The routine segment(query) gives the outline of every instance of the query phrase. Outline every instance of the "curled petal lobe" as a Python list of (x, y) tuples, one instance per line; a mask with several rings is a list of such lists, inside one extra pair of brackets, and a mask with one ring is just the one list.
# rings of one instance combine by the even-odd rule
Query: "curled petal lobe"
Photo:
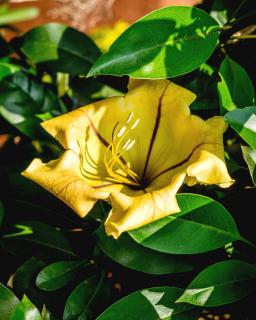
[(175, 195), (185, 179), (185, 174), (183, 173), (174, 177), (169, 185), (163, 189), (145, 193), (137, 196), (128, 196), (121, 193), (111, 193), (110, 198), (112, 208), (105, 223), (105, 229), (107, 234), (112, 236), (116, 239), (125, 231), (132, 230), (149, 223), (162, 218), (171, 214), (179, 212), (180, 211)]
[(70, 150), (66, 150), (59, 159), (50, 161), (51, 162), (45, 164), (39, 159), (34, 159), (30, 165), (23, 173), (24, 176), (34, 181), (52, 193), (57, 197), (68, 205), (82, 217), (84, 217), (92, 208), (98, 199), (106, 199), (110, 193), (100, 190), (95, 190), (86, 184), (80, 172), (80, 162), (78, 157)]

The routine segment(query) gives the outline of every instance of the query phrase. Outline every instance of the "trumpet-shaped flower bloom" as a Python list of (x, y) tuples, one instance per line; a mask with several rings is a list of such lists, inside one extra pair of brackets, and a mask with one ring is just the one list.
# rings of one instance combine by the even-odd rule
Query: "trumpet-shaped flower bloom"
[(179, 211), (179, 207), (176, 200), (176, 194), (183, 183), (191, 186), (197, 183), (204, 184), (216, 184), (223, 188), (228, 187), (233, 183), (228, 173), (224, 159), (223, 134), (226, 129), (226, 125), (222, 117), (214, 117), (205, 121), (190, 113), (189, 105), (194, 101), (195, 95), (189, 91), (167, 80), (130, 80), (128, 93), (121, 97), (108, 98), (73, 111), (42, 123), (43, 128), (56, 139), (66, 149), (60, 158), (45, 164), (39, 159), (35, 159), (23, 173), (28, 178), (36, 182), (62, 200), (83, 217), (90, 211), (99, 198), (111, 202), (112, 208), (105, 222), (106, 233), (117, 239), (122, 232), (134, 229), (161, 218)]

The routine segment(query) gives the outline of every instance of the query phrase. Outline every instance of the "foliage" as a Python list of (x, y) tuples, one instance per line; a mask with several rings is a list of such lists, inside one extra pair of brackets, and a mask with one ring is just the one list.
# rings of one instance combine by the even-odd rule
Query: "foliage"
[[(256, 167), (256, 131), (255, 76), (253, 72), (252, 46), (256, 38), (250, 1), (231, 1), (217, 0), (204, 3), (200, 8), (184, 7), (166, 7), (151, 13), (137, 21), (121, 34), (107, 52), (101, 54), (100, 50), (90, 37), (63, 24), (53, 23), (38, 26), (22, 35), (18, 34), (11, 40), (5, 39), (4, 28), (14, 29), (9, 24), (37, 16), (35, 8), (13, 11), (5, 5), (0, 6), (0, 23), (2, 32), (0, 36), (0, 173), (1, 177), (0, 206), (0, 320), (96, 319), (101, 320), (113, 319), (152, 320), (158, 319), (185, 320), (196, 320), (205, 308), (216, 313), (222, 305), (232, 312), (239, 310), (238, 319), (254, 319), (253, 302), (255, 295), (256, 270), (255, 261), (256, 239), (253, 220), (255, 201)], [(231, 175), (236, 181), (233, 187), (223, 190), (216, 186), (183, 187), (177, 198), (182, 211), (122, 235), (117, 241), (105, 235), (103, 223), (110, 209), (108, 204), (99, 201), (88, 216), (83, 219), (75, 216), (71, 209), (42, 189), (19, 175), (33, 158), (40, 157), (46, 161), (58, 157), (62, 150), (40, 127), (41, 122), (88, 103), (125, 92), (128, 76), (135, 78), (148, 79), (168, 78), (196, 93), (199, 97), (191, 106), (193, 113), (205, 118), (216, 115), (223, 115), (229, 127), (224, 139), (226, 158)]]

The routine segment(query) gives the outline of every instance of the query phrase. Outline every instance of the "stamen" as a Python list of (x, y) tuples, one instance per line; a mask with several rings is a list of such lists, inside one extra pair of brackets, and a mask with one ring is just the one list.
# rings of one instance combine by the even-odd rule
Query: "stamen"
[(117, 136), (118, 138), (119, 136), (119, 138), (124, 134), (126, 130), (126, 126), (124, 126), (118, 131)]
[(136, 128), (140, 120), (139, 117), (134, 123), (131, 128), (132, 130), (135, 129), (135, 126)]
[(127, 151), (131, 149), (135, 143), (135, 140), (134, 140), (130, 142), (124, 149)]
[(131, 120), (134, 114), (134, 112), (131, 112), (128, 117), (126, 123), (128, 124)]

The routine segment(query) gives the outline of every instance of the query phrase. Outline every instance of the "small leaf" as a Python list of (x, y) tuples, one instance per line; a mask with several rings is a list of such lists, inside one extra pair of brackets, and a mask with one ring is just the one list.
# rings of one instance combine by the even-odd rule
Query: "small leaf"
[(17, 306), (15, 310), (10, 319), (11, 320), (42, 320), (42, 318), (38, 310), (24, 294), (24, 296), (22, 300)]
[(18, 238), (19, 241), (22, 240), (28, 241), (40, 245), (42, 245), (48, 248), (60, 251), (61, 252), (73, 256), (75, 255), (72, 250), (67, 240), (61, 232), (55, 228), (51, 226), (41, 222), (37, 221), (25, 221), (16, 226), (21, 231), (10, 234), (4, 235), (3, 238)]
[(250, 175), (255, 186), (256, 184), (256, 150), (253, 149), (253, 148), (246, 146), (241, 146), (244, 159), (246, 162), (249, 169)]
[(241, 109), (231, 111), (226, 114), (224, 118), (229, 124), (232, 128), (234, 130), (254, 149), (256, 150), (256, 107), (251, 106), (253, 107), (248, 107)]
[(0, 25), (2, 25), (11, 24), (36, 18), (38, 16), (39, 12), (38, 8), (34, 7), (25, 7), (27, 8), (8, 9), (0, 13)]
[(63, 320), (88, 320), (87, 314), (91, 314), (91, 310), (96, 307), (98, 310), (98, 303), (102, 304), (102, 300), (106, 301), (106, 295), (107, 287), (105, 281), (105, 274), (103, 273), (101, 277), (95, 276), (89, 277), (91, 278), (86, 279), (77, 286), (67, 299), (64, 311)]
[(86, 263), (83, 261), (60, 261), (51, 264), (45, 267), (38, 275), (36, 279), (36, 285), (41, 289), (47, 291), (52, 291), (57, 290), (65, 286), (75, 278), (79, 272), (82, 265)]
[(245, 297), (255, 290), (256, 278), (256, 267), (240, 260), (229, 260), (225, 261), (219, 262), (208, 267), (199, 273), (193, 281), (189, 285), (177, 302), (186, 302), (194, 305), (211, 307), (228, 304), (232, 303)]
[(220, 26), (224, 26), (228, 20), (228, 11), (227, 4), (222, 1), (223, 0), (215, 0), (213, 3), (210, 13), (211, 16), (218, 22)]
[(137, 229), (129, 232), (134, 240), (146, 247), (162, 252), (177, 254), (191, 254), (202, 253), (222, 247), (226, 244), (236, 240), (242, 239), (238, 232), (235, 222), (229, 212), (219, 203), (210, 198), (204, 196), (193, 194), (178, 194), (177, 198), (181, 212), (159, 220)]
[(143, 320), (141, 319), (152, 320), (164, 319), (173, 320), (195, 320), (197, 317), (197, 310), (186, 304), (175, 304), (175, 301), (182, 291), (182, 289), (173, 287), (155, 287), (138, 291), (127, 296), (113, 304), (99, 316), (96, 320), (111, 320), (115, 319), (122, 320)]
[(138, 244), (134, 241), (127, 234), (123, 234), (118, 240), (115, 240), (110, 237), (106, 236), (103, 226), (101, 226), (95, 233), (98, 245), (103, 252), (111, 259), (115, 261), (120, 264), (132, 269), (142, 272), (152, 274), (166, 274), (184, 272), (192, 270), (193, 266), (183, 257), (166, 254), (155, 251), (144, 247)]
[(103, 75), (115, 75), (117, 76), (128, 75), (134, 78), (150, 78), (148, 79), (173, 77), (190, 72), (197, 68), (210, 57), (217, 44), (219, 26), (217, 22), (205, 12), (197, 8), (180, 6), (173, 6), (159, 9), (147, 15), (136, 22), (125, 31), (113, 44), (108, 52), (104, 54), (98, 59), (89, 72), (88, 76)]
[(11, 315), (15, 309), (19, 302), (18, 298), (13, 294), (11, 290), (10, 290), (2, 284), (0, 282), (0, 310), (1, 320), (9, 320)]
[(33, 63), (37, 64), (45, 70), (51, 72), (59, 72), (68, 73), (73, 75), (82, 74), (86, 74), (96, 59), (100, 54), (99, 50), (92, 40), (83, 33), (78, 31), (63, 24), (57, 23), (48, 23), (32, 29), (24, 34), (21, 50)]
[(226, 56), (220, 66), (219, 73), (222, 81), (218, 83), (218, 91), (221, 109), (221, 113), (224, 114), (228, 111), (253, 105), (255, 104), (255, 92), (252, 81), (244, 68), (234, 61), (227, 56)]

